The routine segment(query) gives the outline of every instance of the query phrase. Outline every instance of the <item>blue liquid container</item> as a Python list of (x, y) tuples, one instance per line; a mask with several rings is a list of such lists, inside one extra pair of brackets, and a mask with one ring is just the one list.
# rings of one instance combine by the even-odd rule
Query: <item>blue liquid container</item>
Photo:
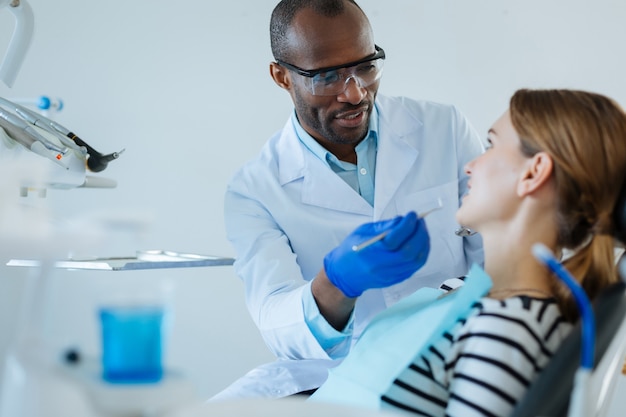
[(163, 374), (162, 358), (164, 310), (162, 306), (117, 306), (113, 307), (104, 307), (99, 310), (102, 333), (102, 357), (103, 379), (108, 382), (115, 383), (147, 383), (161, 381)]

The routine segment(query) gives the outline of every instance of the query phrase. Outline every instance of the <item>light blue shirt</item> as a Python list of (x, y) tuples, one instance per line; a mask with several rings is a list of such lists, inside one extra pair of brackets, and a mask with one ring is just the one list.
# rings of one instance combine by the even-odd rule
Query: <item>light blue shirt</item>
[[(370, 118), (368, 135), (359, 143), (355, 149), (357, 156), (357, 164), (342, 161), (322, 146), (310, 135), (301, 126), (294, 111), (291, 119), (298, 137), (302, 144), (329, 167), (373, 207), (374, 201), (374, 185), (378, 131), (378, 112), (375, 106)], [(349, 345), (345, 343), (351, 336), (353, 327), (353, 313), (343, 331), (339, 332), (331, 326), (321, 314), (312, 294), (309, 283), (308, 290), (303, 291), (303, 304), (305, 320), (309, 328), (324, 349), (329, 352), (330, 357), (341, 357), (345, 355)]]
[(337, 174), (372, 206), (374, 203), (374, 184), (378, 135), (378, 112), (375, 105), (370, 118), (369, 134), (357, 145), (355, 149), (357, 156), (357, 165), (340, 160), (322, 146), (311, 136), (303, 129), (297, 119), (295, 110), (292, 115), (292, 122), (296, 131), (298, 138), (304, 145), (308, 149), (328, 166)]

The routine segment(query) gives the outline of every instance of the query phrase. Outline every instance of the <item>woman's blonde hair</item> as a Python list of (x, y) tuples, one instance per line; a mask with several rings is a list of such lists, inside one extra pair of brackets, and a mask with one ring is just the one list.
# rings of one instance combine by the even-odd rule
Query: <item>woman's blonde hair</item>
[[(557, 197), (558, 248), (572, 254), (564, 262), (565, 266), (580, 283), (591, 299), (603, 288), (618, 279), (614, 256), (614, 241), (612, 234), (615, 227), (613, 214), (619, 194), (626, 178), (626, 113), (614, 100), (599, 94), (572, 90), (523, 90), (516, 91), (510, 102), (510, 113), (513, 126), (520, 137), (522, 152), (529, 157), (540, 151), (548, 153), (554, 161), (553, 175)], [(576, 317), (576, 307), (569, 290), (555, 280), (555, 290), (565, 316), (571, 319)]]

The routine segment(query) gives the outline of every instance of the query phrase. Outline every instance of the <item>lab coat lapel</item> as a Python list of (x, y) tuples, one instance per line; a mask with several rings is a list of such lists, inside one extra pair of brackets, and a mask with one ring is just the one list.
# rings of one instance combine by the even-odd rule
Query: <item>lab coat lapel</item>
[(401, 107), (399, 111), (386, 106), (387, 98), (380, 99), (379, 106), (380, 115), (379, 122), (379, 135), (376, 168), (375, 189), (374, 219), (379, 219), (393, 200), (405, 177), (410, 174), (418, 158), (419, 152), (414, 145), (404, 139), (410, 135), (419, 135), (423, 125), (415, 116), (407, 112)]
[(322, 161), (306, 149), (298, 139), (290, 119), (284, 129), (276, 150), (280, 154), (278, 160), (281, 161), (279, 176), (282, 186), (293, 181), (302, 180), (301, 193), (302, 203), (327, 209), (360, 214), (371, 217), (374, 209), (354, 190), (329, 167)]
[(303, 179), (302, 194), (303, 203), (335, 210), (366, 215), (371, 217), (374, 209), (353, 189), (349, 185), (327, 166), (322, 163), (319, 159), (307, 154), (307, 168)]

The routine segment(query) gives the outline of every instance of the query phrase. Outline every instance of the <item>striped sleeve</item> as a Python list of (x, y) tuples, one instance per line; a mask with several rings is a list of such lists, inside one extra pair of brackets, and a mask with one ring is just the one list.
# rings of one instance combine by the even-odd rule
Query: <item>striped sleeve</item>
[(459, 333), (448, 360), (447, 366), (451, 372), (449, 390), (450, 395), (446, 411), (446, 415), (467, 417), (476, 416), (509, 416), (515, 405), (522, 397), (537, 374), (544, 368), (567, 333), (566, 325), (555, 303), (551, 300), (516, 297), (502, 301), (485, 300), (481, 313), (471, 318)]

